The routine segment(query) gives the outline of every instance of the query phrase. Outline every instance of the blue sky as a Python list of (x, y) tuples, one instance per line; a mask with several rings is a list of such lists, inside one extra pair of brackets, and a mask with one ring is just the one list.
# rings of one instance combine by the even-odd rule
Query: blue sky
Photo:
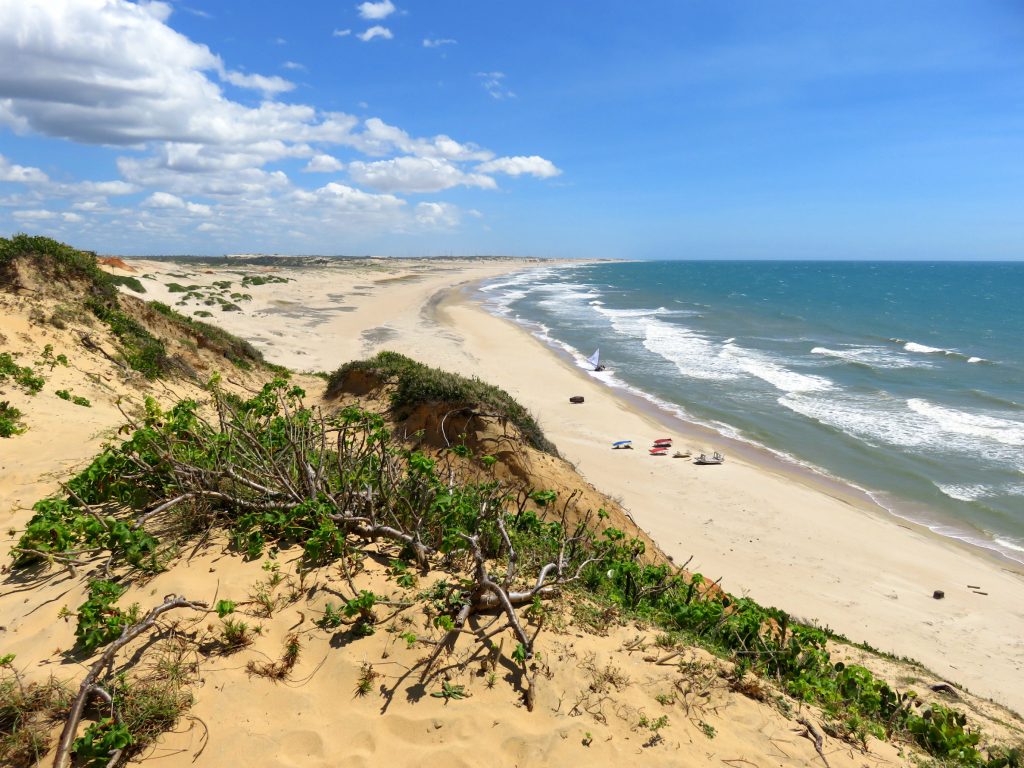
[(1018, 0), (774, 2), (457, 2), (450, 0), (347, 2), (52, 0), (0, 0), (0, 232), (44, 233), (82, 247), (122, 254), (259, 252), (421, 255), (478, 253), (581, 257), (672, 258), (1024, 258), (1024, 6)]

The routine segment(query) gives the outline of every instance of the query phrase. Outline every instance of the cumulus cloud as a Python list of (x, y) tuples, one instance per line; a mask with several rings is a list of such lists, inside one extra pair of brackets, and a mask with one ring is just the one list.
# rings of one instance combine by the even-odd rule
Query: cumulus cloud
[(57, 213), (46, 209), (36, 209), (34, 210), (21, 210), (15, 211), (11, 214), (15, 219), (27, 221), (39, 221), (52, 219), (57, 217)]
[(444, 46), (457, 44), (456, 39), (444, 38), (425, 38), (422, 42), (423, 47), (430, 48), (435, 48)]
[(323, 173), (336, 172), (342, 170), (344, 166), (343, 163), (333, 156), (326, 154), (317, 154), (311, 158), (303, 170), (307, 172)]
[(0, 182), (14, 182), (26, 184), (40, 184), (49, 181), (47, 174), (38, 168), (18, 165), (10, 163), (3, 155), (0, 155)]
[[(401, 232), (456, 226), (463, 214), (457, 206), (441, 201), (409, 204), (401, 195), (433, 193), (455, 188), (495, 189), (494, 174), (548, 176), (559, 173), (555, 165), (539, 157), (505, 158), (473, 143), (442, 134), (418, 137), (375, 117), (365, 119), (304, 104), (277, 101), (278, 95), (295, 88), (286, 78), (237, 71), (206, 46), (189, 39), (166, 24), (173, 9), (169, 3), (120, 0), (21, 0), (0, 4), (0, 130), (10, 129), (11, 146), (23, 135), (48, 137), (101, 147), (116, 164), (120, 178), (57, 182), (45, 172), (0, 155), (0, 182), (18, 184), (23, 188), (0, 201), (0, 225), (35, 221), (48, 232), (79, 223), (89, 227), (91, 236), (125, 244), (175, 242), (185, 233), (201, 231), (242, 242), (276, 242), (291, 229), (333, 234)], [(349, 184), (331, 183), (310, 191), (293, 182), (285, 171), (291, 167), (314, 173), (349, 172)], [(256, 104), (234, 100), (235, 87), (257, 91), (264, 97)], [(380, 20), (395, 12), (393, 2), (367, 3)], [(359, 36), (365, 40), (392, 37), (386, 27), (372, 27)], [(426, 48), (454, 44), (441, 38), (423, 41)], [(484, 73), (500, 81), (502, 73)]]
[(164, 192), (155, 192), (143, 201), (142, 205), (149, 208), (166, 209), (183, 209), (185, 206), (185, 201), (181, 198), (175, 195)]
[(295, 89), (295, 84), (278, 76), (264, 76), (256, 74), (245, 74), (233, 71), (224, 71), (221, 75), (222, 79), (236, 86), (262, 91), (265, 95), (272, 96), (282, 92), (286, 92)]
[(442, 158), (454, 161), (482, 161), (491, 159), (494, 154), (471, 143), (461, 143), (444, 134), (429, 138), (414, 138), (402, 129), (386, 123), (378, 118), (369, 118), (364, 123), (363, 132), (353, 134), (350, 138), (350, 144), (366, 155), (380, 156), (396, 152), (424, 157)]
[(392, 14), (396, 9), (395, 5), (389, 0), (381, 0), (378, 2), (364, 2), (357, 6), (359, 14), (362, 18), (369, 20), (378, 20), (383, 19)]
[(357, 37), (364, 42), (368, 42), (376, 38), (389, 39), (393, 39), (393, 33), (386, 27), (379, 25), (375, 25), (358, 35)]
[(540, 178), (548, 178), (560, 175), (563, 172), (550, 161), (539, 156), (523, 156), (501, 157), (485, 162), (477, 166), (477, 170), (484, 173), (502, 173), (513, 176), (530, 175)]
[(496, 183), (490, 176), (462, 171), (447, 160), (435, 158), (403, 156), (389, 160), (368, 163), (357, 161), (349, 164), (349, 174), (354, 181), (374, 189), (391, 192), (418, 193), (435, 192), (458, 186), (469, 186), (490, 189), (496, 188)]
[(452, 204), (433, 202), (422, 202), (417, 205), (415, 211), (415, 218), (417, 223), (425, 228), (440, 228), (449, 229), (457, 226), (461, 221), (460, 209)]

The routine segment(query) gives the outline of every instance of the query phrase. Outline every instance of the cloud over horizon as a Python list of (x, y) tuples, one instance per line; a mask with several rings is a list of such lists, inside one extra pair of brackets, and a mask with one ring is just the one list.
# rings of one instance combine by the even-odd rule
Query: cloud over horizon
[[(489, 190), (498, 186), (493, 174), (530, 175), (541, 179), (556, 175), (555, 165), (542, 158), (500, 158), (492, 151), (444, 135), (417, 137), (376, 117), (365, 118), (279, 98), (297, 87), (283, 77), (229, 67), (217, 53), (168, 26), (173, 7), (163, 2), (134, 3), (123, 0), (29, 0), (0, 6), (0, 55), (6, 63), (0, 70), (0, 129), (15, 137), (34, 137), (92, 147), (109, 155), (120, 179), (54, 182), (53, 174), (0, 154), (0, 182), (14, 188), (6, 202), (14, 222), (51, 222), (58, 234), (63, 223), (81, 225), (78, 231), (122, 233), (130, 229), (172, 239), (178, 229), (232, 237), (309, 224), (366, 232), (402, 232), (458, 226), (461, 216), (453, 203), (422, 200), (412, 207), (399, 195), (436, 193), (456, 187)], [(361, 18), (382, 20), (397, 10), (389, 0), (357, 6)], [(307, 174), (346, 174), (350, 183), (334, 181), (309, 190), (298, 178)], [(388, 29), (377, 24), (357, 36), (365, 42), (394, 37)], [(298, 70), (304, 66), (286, 61), (284, 68)]]

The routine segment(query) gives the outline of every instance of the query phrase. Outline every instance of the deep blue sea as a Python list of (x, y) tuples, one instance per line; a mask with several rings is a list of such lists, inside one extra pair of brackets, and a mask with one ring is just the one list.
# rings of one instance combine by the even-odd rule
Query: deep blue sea
[(545, 267), (493, 281), (482, 288), (487, 308), (521, 323), (553, 346), (564, 349), (585, 369), (585, 358), (598, 347), (608, 370), (592, 374), (610, 386), (626, 389), (686, 418), (766, 448), (863, 489), (891, 512), (1024, 563), (1024, 263), (655, 261)]

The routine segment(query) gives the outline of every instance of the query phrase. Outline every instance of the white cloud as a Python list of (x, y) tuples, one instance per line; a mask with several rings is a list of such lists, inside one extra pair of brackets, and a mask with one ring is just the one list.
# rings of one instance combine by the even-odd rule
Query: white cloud
[(539, 156), (525, 156), (501, 157), (483, 163), (477, 166), (477, 170), (484, 173), (502, 173), (513, 176), (530, 175), (540, 178), (548, 178), (560, 175), (563, 172), (550, 161)]
[(335, 37), (346, 37), (352, 34), (352, 29), (335, 29), (332, 34)]
[(63, 212), (61, 215), (64, 221), (71, 223), (78, 223), (84, 221), (84, 217), (78, 214), (71, 212)]
[(185, 201), (181, 198), (175, 195), (164, 192), (155, 192), (144, 201), (142, 205), (149, 208), (164, 209), (183, 209), (185, 206)]
[(374, 25), (361, 34), (357, 35), (358, 38), (364, 42), (368, 42), (376, 38), (389, 39), (393, 39), (393, 33), (386, 27), (378, 25)]
[[(550, 175), (555, 166), (542, 158), (497, 158), (489, 149), (442, 134), (420, 138), (374, 117), (363, 120), (347, 113), (323, 111), (308, 104), (278, 102), (277, 95), (294, 86), (287, 79), (237, 71), (204, 45), (191, 40), (165, 24), (174, 8), (168, 3), (121, 0), (0, 0), (0, 127), (13, 147), (25, 134), (96, 146), (115, 162), (121, 178), (55, 182), (43, 171), (0, 156), (0, 182), (24, 184), (24, 188), (0, 200), (0, 222), (74, 223), (79, 214), (95, 238), (109, 238), (110, 247), (165, 247), (199, 231), (216, 232), (228, 243), (278, 243), (291, 228), (320, 233), (317, 237), (377, 236), (385, 232), (413, 232), (456, 225), (463, 212), (444, 201), (410, 204), (401, 196), (464, 187), (493, 190), (497, 185), (490, 173)], [(331, 183), (312, 191), (296, 186), (278, 164), (297, 160), (307, 172), (335, 173), (349, 168), (351, 185)], [(235, 100), (233, 86), (263, 92), (257, 104)], [(390, 29), (370, 37), (371, 27), (360, 38), (391, 37)], [(342, 164), (342, 149), (358, 155)]]
[(378, 20), (383, 19), (392, 14), (397, 9), (390, 0), (381, 0), (378, 2), (362, 2), (357, 8), (361, 17), (368, 20)]
[(492, 72), (478, 72), (476, 77), (480, 78), (482, 87), (495, 99), (500, 100), (508, 98), (515, 98), (516, 94), (506, 87), (503, 81), (506, 77), (505, 73), (497, 71)]
[(294, 71), (307, 71), (307, 67), (300, 63), (292, 61), (285, 61), (282, 65), (283, 68)]
[(360, 133), (351, 135), (351, 144), (366, 155), (380, 156), (396, 152), (424, 157), (442, 158), (454, 161), (484, 161), (492, 158), (494, 154), (471, 143), (461, 143), (443, 134), (430, 138), (414, 138), (400, 128), (388, 124), (378, 118), (368, 118), (364, 124), (364, 130)]
[(303, 170), (307, 172), (326, 173), (339, 171), (343, 169), (343, 163), (333, 156), (326, 154), (318, 154), (313, 156)]
[(458, 186), (470, 186), (493, 190), (497, 185), (491, 177), (482, 174), (466, 173), (444, 159), (405, 156), (389, 160), (366, 163), (359, 161), (349, 163), (349, 174), (354, 181), (374, 189), (391, 192), (418, 193), (435, 192)]
[(430, 48), (435, 48), (444, 46), (457, 44), (456, 39), (444, 38), (437, 38), (433, 39), (429, 38), (425, 38), (422, 42), (423, 47)]
[(441, 228), (448, 229), (456, 227), (461, 221), (460, 209), (456, 206), (448, 203), (428, 202), (422, 202), (417, 205), (415, 211), (415, 218), (417, 223), (426, 228)]
[(0, 155), (0, 182), (14, 182), (28, 184), (41, 184), (49, 181), (47, 174), (38, 168), (18, 165), (10, 163), (3, 155)]
[(139, 186), (118, 180), (96, 182), (90, 181), (81, 182), (74, 184), (68, 186), (69, 191), (74, 194), (78, 194), (106, 196), (110, 195), (119, 196), (133, 194), (139, 191)]
[(278, 76), (266, 76), (255, 74), (245, 74), (234, 71), (224, 71), (220, 77), (235, 86), (262, 91), (265, 95), (272, 96), (282, 92), (286, 92), (295, 89), (295, 84)]
[(12, 212), (11, 216), (18, 220), (35, 221), (49, 220), (57, 217), (57, 213), (44, 209), (38, 209), (34, 210), (20, 210)]

